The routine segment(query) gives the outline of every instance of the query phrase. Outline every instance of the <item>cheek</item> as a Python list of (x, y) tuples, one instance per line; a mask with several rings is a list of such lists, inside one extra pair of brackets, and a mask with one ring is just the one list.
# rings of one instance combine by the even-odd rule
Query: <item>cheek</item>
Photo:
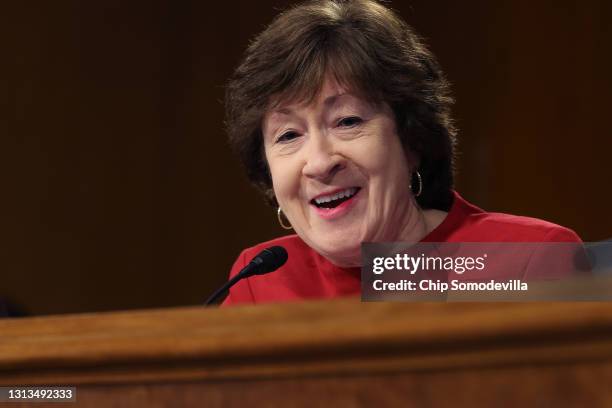
[(363, 144), (359, 146), (357, 155), (360, 157), (360, 163), (367, 172), (369, 177), (387, 177), (391, 176), (398, 177), (407, 177), (409, 169), (406, 156), (402, 147), (398, 140), (394, 139), (396, 136), (381, 137), (378, 142), (374, 143)]
[(363, 166), (367, 168), (371, 176), (395, 174), (401, 173), (407, 170), (407, 159), (401, 142), (397, 134), (394, 120), (391, 114), (383, 114), (371, 121), (368, 127), (364, 132), (365, 137), (355, 140), (357, 146), (355, 146)]
[(273, 158), (268, 160), (268, 166), (269, 166), (272, 179), (273, 189), (277, 200), (282, 207), (286, 206), (286, 204), (299, 190), (299, 173), (296, 169), (296, 166), (292, 164), (292, 161), (286, 158)]

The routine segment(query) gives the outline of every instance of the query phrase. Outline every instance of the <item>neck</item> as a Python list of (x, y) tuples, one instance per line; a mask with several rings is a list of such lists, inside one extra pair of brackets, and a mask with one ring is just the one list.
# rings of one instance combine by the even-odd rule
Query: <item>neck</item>
[[(364, 237), (363, 241), (368, 242), (395, 242), (416, 243), (420, 241), (438, 226), (439, 226), (448, 213), (437, 210), (424, 210), (420, 208), (414, 199), (412, 199), (408, 208), (398, 208), (398, 217), (391, 217), (390, 219), (403, 220), (400, 222), (392, 222), (385, 226), (381, 226), (370, 236)], [(323, 255), (327, 258), (334, 264), (341, 267), (361, 267), (361, 248), (359, 247), (353, 251), (342, 256), (327, 254)], [(400, 229), (396, 229), (398, 225), (402, 225)]]

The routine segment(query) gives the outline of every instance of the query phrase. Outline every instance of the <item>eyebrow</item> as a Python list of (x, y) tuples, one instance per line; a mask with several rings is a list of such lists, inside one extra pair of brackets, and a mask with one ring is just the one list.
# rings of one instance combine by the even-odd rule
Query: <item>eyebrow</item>
[(281, 108), (273, 110), (273, 113), (278, 113), (286, 115), (289, 115), (293, 113), (293, 111), (292, 109), (287, 107), (282, 107), (284, 108)]

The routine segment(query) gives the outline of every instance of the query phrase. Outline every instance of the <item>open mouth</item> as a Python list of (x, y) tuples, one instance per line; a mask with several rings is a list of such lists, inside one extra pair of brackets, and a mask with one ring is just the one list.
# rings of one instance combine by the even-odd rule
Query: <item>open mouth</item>
[(329, 209), (334, 208), (338, 206), (352, 198), (359, 192), (360, 188), (358, 187), (352, 187), (337, 192), (329, 195), (321, 196), (311, 200), (311, 204), (312, 204), (318, 208), (322, 208)]

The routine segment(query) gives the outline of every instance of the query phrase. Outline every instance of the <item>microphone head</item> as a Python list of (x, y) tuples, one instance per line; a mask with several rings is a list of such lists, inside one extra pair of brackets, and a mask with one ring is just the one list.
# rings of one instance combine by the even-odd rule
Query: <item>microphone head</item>
[(288, 258), (288, 254), (285, 248), (280, 246), (275, 246), (264, 249), (251, 261), (257, 265), (254, 271), (254, 274), (265, 274), (274, 271), (279, 268), (286, 263)]

